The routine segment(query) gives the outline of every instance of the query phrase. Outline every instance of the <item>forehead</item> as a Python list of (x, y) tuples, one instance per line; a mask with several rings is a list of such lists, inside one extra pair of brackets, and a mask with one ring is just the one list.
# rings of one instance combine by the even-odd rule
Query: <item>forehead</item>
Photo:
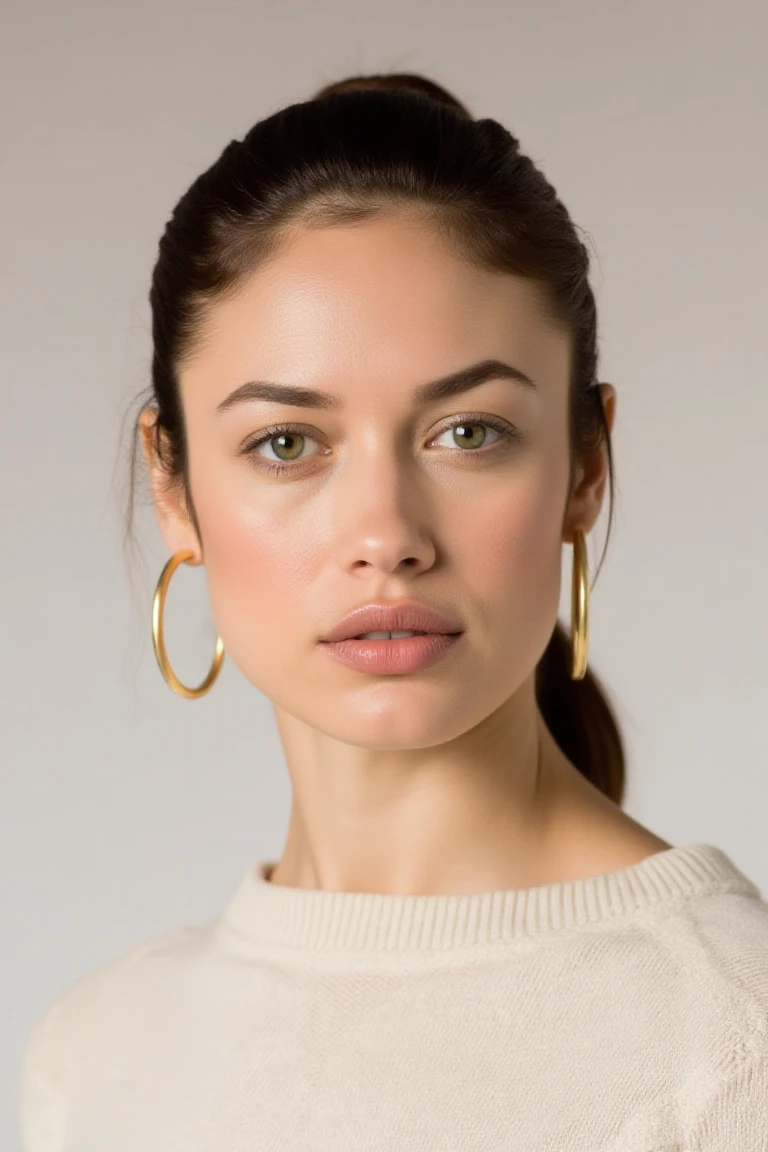
[(568, 336), (548, 319), (538, 287), (521, 277), (480, 268), (450, 251), (433, 227), (405, 211), (358, 223), (296, 230), (271, 259), (243, 283), (235, 295), (212, 303), (204, 318), (201, 343), (181, 376), (190, 385), (223, 388), (256, 376), (311, 386), (323, 381), (337, 389), (368, 383), (390, 387), (400, 379), (406, 387), (486, 357), (509, 358), (534, 379), (567, 374)]

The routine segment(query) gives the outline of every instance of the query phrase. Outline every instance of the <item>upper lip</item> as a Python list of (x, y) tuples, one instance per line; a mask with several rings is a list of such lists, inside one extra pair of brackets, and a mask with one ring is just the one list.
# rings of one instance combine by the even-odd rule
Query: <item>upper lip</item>
[(350, 612), (326, 635), (321, 638), (321, 642), (336, 642), (373, 631), (409, 630), (445, 634), (455, 634), (462, 630), (456, 620), (426, 604), (411, 600), (389, 603), (369, 603)]

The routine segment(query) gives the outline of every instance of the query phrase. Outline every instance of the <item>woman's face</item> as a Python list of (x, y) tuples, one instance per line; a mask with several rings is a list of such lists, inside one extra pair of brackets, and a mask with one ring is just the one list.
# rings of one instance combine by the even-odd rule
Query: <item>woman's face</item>
[[(189, 446), (190, 485), (202, 536), (202, 553), (215, 625), (231, 660), (276, 706), (346, 743), (376, 747), (426, 747), (465, 733), (508, 699), (531, 676), (550, 638), (558, 608), (569, 474), (567, 336), (546, 320), (529, 282), (481, 270), (449, 253), (430, 229), (406, 211), (373, 222), (298, 232), (290, 245), (254, 275), (237, 297), (212, 305), (200, 350), (180, 374)], [(427, 602), (457, 618), (465, 632), (448, 657), (424, 670), (399, 676), (370, 675), (341, 666), (318, 642), (341, 617), (360, 604), (408, 597)], [(462, 393), (422, 404), (413, 393), (427, 382), (491, 359), (520, 369), (534, 385), (495, 375)], [(334, 408), (253, 399), (220, 408), (232, 392), (252, 380), (319, 391), (335, 399)], [(201, 548), (182, 512), (160, 519), (168, 549)], [(600, 504), (571, 519), (590, 528)], [(266, 429), (286, 424), (289, 440)]]

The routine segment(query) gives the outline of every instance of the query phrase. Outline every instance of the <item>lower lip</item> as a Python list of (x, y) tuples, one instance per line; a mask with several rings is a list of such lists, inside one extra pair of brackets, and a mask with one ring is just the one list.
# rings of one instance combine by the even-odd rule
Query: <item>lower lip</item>
[(401, 674), (423, 669), (437, 662), (448, 654), (463, 633), (453, 634), (434, 634), (386, 640), (382, 639), (369, 639), (363, 640), (349, 639), (338, 642), (322, 642), (322, 646), (337, 660), (355, 670), (379, 674)]

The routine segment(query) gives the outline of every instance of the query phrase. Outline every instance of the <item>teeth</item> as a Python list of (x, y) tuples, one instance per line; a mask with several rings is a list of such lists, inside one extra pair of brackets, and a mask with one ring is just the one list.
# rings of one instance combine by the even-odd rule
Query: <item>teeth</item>
[(366, 633), (356, 637), (356, 639), (382, 639), (405, 638), (420, 635), (425, 635), (425, 632), (401, 630), (403, 631), (377, 631)]

